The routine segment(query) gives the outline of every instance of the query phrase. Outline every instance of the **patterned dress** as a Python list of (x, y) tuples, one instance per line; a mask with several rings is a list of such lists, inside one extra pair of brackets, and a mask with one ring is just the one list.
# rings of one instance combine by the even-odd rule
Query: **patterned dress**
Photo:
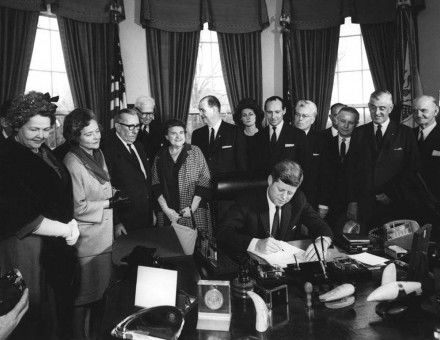
[[(156, 156), (152, 170), (152, 186), (154, 197), (157, 199), (162, 194), (170, 208), (174, 209), (178, 212), (186, 207), (190, 207), (194, 196), (200, 196), (202, 199), (198, 208), (194, 213), (194, 215), (198, 230), (205, 233), (210, 236), (212, 233), (212, 224), (210, 211), (208, 202), (210, 197), (211, 178), (208, 166), (202, 152), (197, 146), (185, 144), (180, 154), (175, 162), (174, 162), (169, 153), (168, 147), (162, 148)], [(157, 214), (159, 226), (169, 225), (170, 222), (159, 206)], [(182, 225), (192, 227), (192, 222), (190, 218), (180, 218), (177, 222)]]

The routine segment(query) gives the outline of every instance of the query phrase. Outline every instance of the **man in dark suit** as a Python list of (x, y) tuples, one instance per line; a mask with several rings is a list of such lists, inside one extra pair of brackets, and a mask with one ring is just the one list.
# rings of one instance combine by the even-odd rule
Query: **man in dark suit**
[[(331, 242), (332, 232), (328, 225), (321, 219), (317, 213), (308, 203), (303, 193), (298, 189), (303, 179), (303, 173), (301, 167), (296, 162), (285, 160), (276, 164), (268, 178), (268, 185), (267, 189), (252, 191), (238, 198), (220, 223), (217, 238), (218, 245), (234, 258), (241, 258), (246, 255), (246, 251), (254, 249), (263, 253), (270, 253), (279, 251), (281, 245), (279, 240), (288, 241), (297, 239), (300, 235), (300, 227), (303, 223), (309, 230), (310, 235), (316, 240), (319, 251), (327, 249)], [(310, 260), (317, 258), (313, 244), (306, 250), (306, 258)], [(321, 245), (321, 235), (324, 239)]]
[(415, 177), (415, 174), (419, 167), (419, 154), (416, 141), (413, 133), (409, 127), (390, 121), (389, 115), (393, 108), (392, 95), (387, 91), (377, 90), (371, 94), (368, 106), (370, 111), (372, 122), (359, 127), (354, 130), (350, 143), (353, 154), (348, 163), (349, 169), (349, 201), (348, 214), (351, 219), (358, 219), (361, 223), (362, 233), (394, 219), (410, 217), (410, 208), (407, 203), (411, 199), (405, 194), (408, 180)]
[(268, 175), (275, 164), (284, 159), (288, 159), (299, 163), (307, 176), (310, 164), (310, 152), (305, 133), (299, 129), (290, 125), (284, 121), (284, 116), (286, 112), (286, 107), (282, 98), (275, 96), (271, 96), (265, 102), (264, 109), (268, 126), (258, 132), (256, 139), (258, 148), (258, 162), (257, 166), (258, 170), (266, 175)]
[[(414, 105), (415, 111), (413, 116), (415, 121), (419, 126), (413, 129), (415, 136), (416, 136), (421, 158), (421, 167), (420, 171), (422, 179), (425, 182), (423, 186), (430, 195), (429, 196), (440, 203), (440, 127), (435, 120), (438, 115), (439, 109), (434, 97), (423, 95), (414, 100)], [(434, 224), (431, 237), (437, 240), (440, 238), (440, 206), (434, 207), (434, 211), (426, 209), (427, 205), (421, 209), (420, 222), (426, 222)], [(422, 198), (421, 202), (424, 202)]]
[(312, 206), (313, 208), (317, 209), (318, 192), (320, 185), (319, 171), (321, 162), (321, 150), (323, 146), (323, 138), (319, 132), (311, 129), (316, 119), (317, 113), (317, 107), (315, 103), (309, 100), (300, 100), (296, 103), (294, 115), (294, 126), (303, 131), (306, 135), (307, 140), (310, 152), (309, 158), (311, 161), (309, 170), (305, 177), (303, 188), (305, 195), (306, 193), (307, 200)]
[(192, 135), (192, 143), (201, 149), (207, 161), (210, 170), (213, 177), (217, 175), (221, 174), (245, 171), (247, 166), (245, 137), (239, 128), (222, 120), (220, 114), (220, 101), (214, 96), (206, 96), (200, 100), (199, 107), (200, 115), (203, 121), (206, 125), (194, 131)]
[(153, 224), (150, 166), (146, 155), (141, 143), (135, 140), (141, 125), (136, 110), (132, 109), (122, 109), (115, 118), (115, 129), (103, 145), (103, 149), (105, 160), (109, 170), (112, 186), (121, 191), (122, 195), (129, 197), (131, 202), (129, 206), (122, 208), (117, 211), (117, 215), (125, 229), (119, 224), (119, 230), (116, 230), (116, 234), (125, 233), (130, 230), (148, 227)]
[(321, 179), (319, 191), (319, 202), (318, 211), (321, 217), (326, 219), (335, 234), (339, 234), (343, 232), (348, 232), (351, 230), (342, 230), (346, 221), (346, 217), (348, 202), (348, 194), (347, 190), (348, 176), (348, 169), (347, 165), (352, 155), (352, 149), (350, 146), (351, 137), (352, 133), (359, 121), (359, 112), (354, 108), (345, 106), (341, 109), (336, 118), (336, 123), (338, 131), (338, 135), (332, 138), (330, 142), (323, 147), (322, 152), (322, 160), (320, 170), (320, 177)]
[(153, 98), (149, 97), (142, 96), (136, 100), (135, 107), (138, 111), (139, 118), (142, 125), (140, 129), (136, 140), (141, 142), (147, 155), (150, 165), (154, 160), (154, 158), (161, 147), (162, 146), (164, 137), (161, 123), (155, 116), (155, 102)]

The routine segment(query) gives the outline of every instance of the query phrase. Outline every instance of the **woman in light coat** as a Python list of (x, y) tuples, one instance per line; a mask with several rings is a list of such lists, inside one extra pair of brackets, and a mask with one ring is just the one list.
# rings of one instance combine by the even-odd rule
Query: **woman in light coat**
[[(92, 111), (85, 109), (75, 109), (65, 118), (63, 134), (66, 140), (70, 145), (70, 150), (64, 158), (64, 162), (72, 178), (74, 206), (74, 215), (78, 222), (78, 226), (81, 233), (77, 246), (79, 264), (76, 275), (77, 290), (75, 299), (74, 331), (76, 337), (85, 338), (89, 335), (83, 332), (94, 327), (86, 327), (85, 322), (89, 319), (93, 325), (100, 321), (93, 318), (93, 315), (103, 314), (96, 311), (101, 308), (101, 300), (110, 280), (112, 269), (111, 257), (113, 238), (113, 206), (121, 200), (119, 194), (112, 197), (113, 192), (107, 167), (103, 154), (99, 148), (100, 146), (101, 135), (99, 126)], [(91, 311), (92, 318), (85, 318)]]

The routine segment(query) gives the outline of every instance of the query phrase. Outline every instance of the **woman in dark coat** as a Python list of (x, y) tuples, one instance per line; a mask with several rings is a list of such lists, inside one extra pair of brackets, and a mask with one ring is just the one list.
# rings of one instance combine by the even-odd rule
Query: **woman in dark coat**
[(245, 136), (246, 142), (247, 151), (248, 169), (254, 169), (255, 162), (255, 158), (258, 157), (258, 152), (256, 149), (256, 135), (258, 131), (262, 129), (262, 123), (264, 116), (263, 112), (255, 100), (247, 98), (240, 101), (235, 110), (233, 117), (235, 124), (242, 129)]
[[(55, 120), (56, 105), (52, 103), (49, 95), (36, 92), (30, 92), (14, 99), (7, 110), (7, 120), (14, 134), (5, 141), (0, 154), (0, 214), (1, 218), (0, 237), (0, 266), (3, 273), (17, 267), (20, 270), (29, 289), (30, 308), (28, 318), (19, 326), (16, 337), (29, 339), (46, 337), (48, 332), (47, 325), (54, 325), (49, 315), (58, 314), (58, 332), (67, 331), (72, 303), (70, 294), (73, 270), (74, 248), (70, 247), (76, 243), (79, 233), (76, 221), (72, 219), (73, 215), (72, 192), (70, 176), (63, 164), (58, 161), (45, 144)], [(48, 287), (53, 290), (57, 307), (49, 306)]]

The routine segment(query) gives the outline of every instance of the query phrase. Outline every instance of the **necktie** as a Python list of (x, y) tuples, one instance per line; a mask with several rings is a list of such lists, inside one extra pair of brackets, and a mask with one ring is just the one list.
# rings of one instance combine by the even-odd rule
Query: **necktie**
[(133, 149), (132, 144), (127, 144), (129, 149), (130, 155), (133, 160), (137, 166), (138, 166), (140, 170), (141, 169), (139, 161)]
[(346, 139), (344, 138), (343, 137), (341, 142), (340, 149), (340, 153), (341, 161), (343, 161), (346, 154)]
[(377, 125), (376, 136), (376, 144), (378, 149), (381, 149), (383, 137), (381, 128), (381, 124), (379, 124)]
[(210, 133), (209, 145), (212, 146), (214, 142), (215, 137), (214, 133), (214, 129), (213, 128), (209, 129), (211, 130)]
[(270, 143), (272, 147), (275, 146), (277, 139), (276, 132), (276, 128), (275, 126), (271, 128), (273, 129), (272, 135), (270, 141)]
[(279, 216), (279, 206), (276, 206), (276, 209), (273, 220), (271, 234), (274, 238), (276, 238), (278, 237), (279, 223), (280, 225)]
[(421, 129), (419, 129), (418, 140), (418, 142), (419, 146), (423, 144), (424, 140), (423, 130)]

